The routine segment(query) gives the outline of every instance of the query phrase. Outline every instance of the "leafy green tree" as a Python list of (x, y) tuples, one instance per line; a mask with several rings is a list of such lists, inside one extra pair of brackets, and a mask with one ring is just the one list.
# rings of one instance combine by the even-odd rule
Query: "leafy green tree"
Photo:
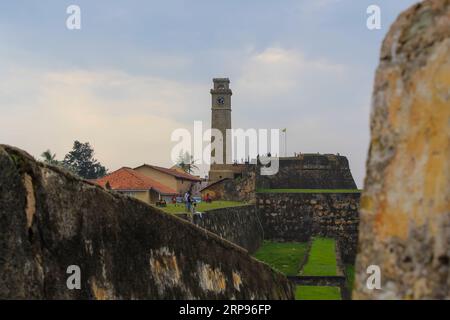
[(101, 177), (107, 174), (107, 169), (97, 161), (94, 157), (94, 150), (88, 142), (84, 143), (78, 142), (80, 141), (75, 141), (73, 145), (73, 149), (66, 155), (63, 161), (63, 166), (70, 168), (79, 176), (85, 179), (96, 179)]
[(188, 152), (187, 151), (183, 153), (183, 151), (180, 151), (180, 153), (178, 157), (176, 165), (181, 168), (181, 169), (187, 173), (191, 174), (195, 171), (193, 170), (198, 170), (198, 166), (196, 165), (196, 161), (192, 155)]
[(57, 160), (56, 158), (56, 154), (52, 153), (49, 148), (41, 154), (42, 161), (47, 164), (54, 165), (52, 166), (57, 166), (61, 168), (63, 168), (73, 173), (73, 174), (77, 174), (76, 173), (73, 169), (73, 168), (67, 165), (62, 161)]

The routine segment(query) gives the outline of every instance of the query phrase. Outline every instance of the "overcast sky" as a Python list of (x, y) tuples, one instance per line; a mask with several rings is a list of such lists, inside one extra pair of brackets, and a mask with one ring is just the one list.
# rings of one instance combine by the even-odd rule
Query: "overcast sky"
[[(101, 0), (43, 1), (13, 0), (0, 2), (0, 142), (20, 147), (37, 157), (46, 149), (51, 149), (60, 159), (70, 150), (74, 140), (88, 141), (94, 146), (97, 158), (111, 170), (124, 166), (136, 166), (146, 162), (170, 167), (171, 133), (176, 128), (192, 129), (194, 120), (204, 121), (206, 127), (210, 125), (210, 90), (213, 77), (230, 77), (233, 93), (232, 106), (233, 128), (288, 128), (288, 153), (299, 152), (339, 153), (348, 157), (357, 185), (362, 188), (369, 137), (370, 97), (382, 39), (396, 16), (417, 1), (409, 0), (285, 0), (281, 1), (243, 0), (215, 1), (211, 0), (121, 1)], [(366, 9), (371, 3), (381, 6), (382, 30), (369, 31), (366, 26)], [(66, 9), (71, 3), (81, 6), (81, 30), (66, 29)]]

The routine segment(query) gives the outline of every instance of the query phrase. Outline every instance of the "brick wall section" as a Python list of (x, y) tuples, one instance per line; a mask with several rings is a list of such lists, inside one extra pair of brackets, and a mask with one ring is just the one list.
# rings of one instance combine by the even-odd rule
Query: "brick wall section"
[[(0, 146), (0, 299), (234, 299), (293, 299), (293, 289), (286, 277), (254, 259), (243, 249), (209, 232), (172, 215), (165, 213), (138, 200), (107, 191), (95, 185), (87, 183), (59, 169), (39, 163), (22, 151), (6, 146)], [(81, 269), (81, 290), (69, 290), (65, 284), (69, 276), (66, 272), (69, 265), (78, 265)]]
[[(256, 212), (256, 209), (254, 205), (247, 205), (243, 206), (239, 206), (217, 209), (207, 211), (201, 215), (195, 214), (192, 221), (198, 226), (206, 229), (246, 249), (251, 253), (255, 252), (261, 245), (263, 240), (263, 236), (262, 225)], [(179, 216), (187, 220), (187, 214), (180, 214)]]
[(257, 193), (256, 202), (257, 210), (264, 228), (265, 234), (265, 239), (271, 239), (281, 241), (298, 241), (303, 242), (308, 241), (311, 236), (317, 236), (332, 237), (338, 240), (342, 258), (347, 263), (354, 263), (357, 245), (358, 227), (359, 220), (358, 213), (360, 193)]

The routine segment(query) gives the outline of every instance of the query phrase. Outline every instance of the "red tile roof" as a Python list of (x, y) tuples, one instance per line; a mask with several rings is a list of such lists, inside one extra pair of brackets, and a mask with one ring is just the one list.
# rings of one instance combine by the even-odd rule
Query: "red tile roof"
[(161, 194), (168, 195), (174, 195), (178, 193), (171, 188), (164, 185), (130, 168), (124, 167), (94, 181), (93, 182), (103, 187), (105, 187), (108, 182), (112, 190), (127, 191), (137, 191), (148, 190), (152, 189), (156, 191)]
[(175, 177), (175, 178), (189, 180), (199, 182), (202, 180), (200, 178), (187, 173), (181, 172), (175, 169), (171, 169), (152, 165), (144, 164), (134, 169), (137, 169), (146, 166)]

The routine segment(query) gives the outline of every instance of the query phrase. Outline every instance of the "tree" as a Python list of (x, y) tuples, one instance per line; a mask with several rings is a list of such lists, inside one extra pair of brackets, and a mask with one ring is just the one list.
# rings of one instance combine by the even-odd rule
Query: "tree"
[(186, 151), (187, 152), (180, 151), (180, 153), (177, 160), (177, 164), (181, 169), (187, 173), (191, 174), (195, 171), (193, 170), (198, 170), (198, 168), (196, 164), (195, 165), (196, 161), (190, 153)]
[(75, 141), (73, 145), (73, 149), (66, 155), (63, 161), (64, 166), (72, 169), (76, 174), (85, 179), (96, 179), (101, 177), (107, 174), (107, 169), (97, 161), (94, 157), (94, 150), (88, 142), (84, 143), (78, 142), (80, 141)]
[(56, 158), (56, 154), (54, 154), (49, 150), (51, 149), (48, 149), (41, 154), (41, 158), (42, 158), (44, 163), (63, 168), (73, 173), (73, 174), (77, 174), (76, 173), (71, 167), (67, 165), (62, 161), (57, 160)]
[(56, 159), (56, 154), (51, 154), (53, 153), (49, 150), (51, 149), (46, 149), (48, 150), (44, 151), (41, 155), (42, 160), (43, 158), (43, 162), (48, 164), (55, 165), (59, 165), (60, 163), (61, 162)]

